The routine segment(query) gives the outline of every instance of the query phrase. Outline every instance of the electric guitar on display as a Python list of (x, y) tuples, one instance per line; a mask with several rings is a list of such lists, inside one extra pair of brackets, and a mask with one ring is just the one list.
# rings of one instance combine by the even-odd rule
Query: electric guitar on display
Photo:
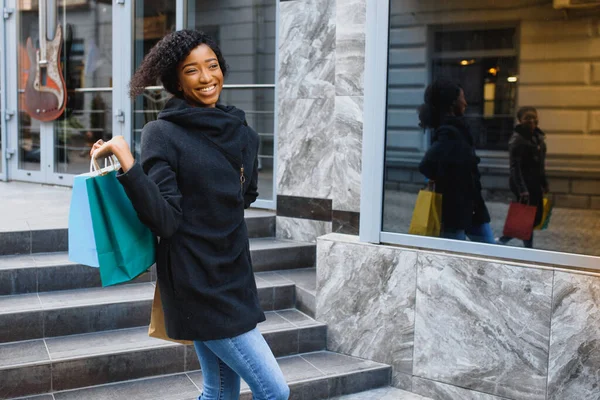
[(63, 114), (66, 104), (67, 92), (60, 61), (62, 46), (63, 33), (61, 25), (57, 24), (55, 35), (52, 40), (47, 40), (46, 22), (47, 0), (39, 0), (39, 26), (40, 48), (36, 49), (30, 36), (27, 40), (26, 47), (30, 62), (30, 67), (27, 82), (25, 88), (25, 109), (31, 117), (41, 121), (53, 121)]

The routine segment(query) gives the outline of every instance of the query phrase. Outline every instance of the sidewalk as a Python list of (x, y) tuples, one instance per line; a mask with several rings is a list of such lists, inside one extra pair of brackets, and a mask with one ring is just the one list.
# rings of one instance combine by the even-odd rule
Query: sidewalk
[(68, 222), (68, 214), (71, 195), (71, 189), (66, 187), (52, 186), (19, 182), (0, 182), (0, 232), (19, 231), (27, 231), (47, 229), (60, 229), (67, 228)]

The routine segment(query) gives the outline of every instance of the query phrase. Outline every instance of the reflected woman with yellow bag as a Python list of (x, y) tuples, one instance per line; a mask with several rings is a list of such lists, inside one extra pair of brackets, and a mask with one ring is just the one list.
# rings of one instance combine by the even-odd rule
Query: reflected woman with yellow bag
[(478, 166), (480, 159), (476, 156), (473, 138), (464, 120), (464, 115), (467, 105), (463, 89), (457, 84), (445, 79), (438, 79), (425, 90), (424, 103), (419, 109), (420, 127), (432, 130), (432, 144), (420, 163), (419, 170), (427, 179), (435, 181), (436, 191), (442, 196), (440, 237), (465, 241), (467, 237), (472, 241), (495, 244), (493, 232), (489, 224), (490, 216), (481, 193), (482, 188)]

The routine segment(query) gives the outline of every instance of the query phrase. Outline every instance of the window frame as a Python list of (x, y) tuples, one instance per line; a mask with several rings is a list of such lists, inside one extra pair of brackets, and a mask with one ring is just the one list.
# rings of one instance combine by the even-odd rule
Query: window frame
[[(389, 21), (390, 0), (375, 0), (367, 2), (364, 95), (364, 116), (362, 154), (360, 225), (359, 241), (377, 244), (388, 244), (465, 254), (471, 256), (482, 256), (516, 262), (537, 263), (600, 270), (600, 257), (544, 250), (512, 247), (388, 232), (382, 231), (384, 176), (386, 140), (387, 98)], [(430, 70), (426, 78), (430, 83), (431, 77)], [(432, 48), (429, 41), (428, 50)]]

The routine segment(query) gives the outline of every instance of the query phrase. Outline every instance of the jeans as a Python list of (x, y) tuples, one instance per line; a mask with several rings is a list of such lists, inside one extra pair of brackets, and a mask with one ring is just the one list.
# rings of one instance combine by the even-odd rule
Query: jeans
[(290, 392), (281, 370), (274, 356), (260, 332), (257, 328), (236, 337), (209, 341), (195, 341), (194, 345), (199, 358), (203, 375), (203, 392), (198, 400), (239, 400), (240, 386), (240, 376), (249, 385), (254, 400), (287, 400)]
[(495, 244), (495, 240), (494, 235), (489, 223), (484, 223), (484, 224), (473, 226), (465, 230), (461, 229), (457, 230), (443, 229), (441, 235), (443, 238), (459, 240), (466, 240), (467, 236), (471, 241), (491, 244)]

